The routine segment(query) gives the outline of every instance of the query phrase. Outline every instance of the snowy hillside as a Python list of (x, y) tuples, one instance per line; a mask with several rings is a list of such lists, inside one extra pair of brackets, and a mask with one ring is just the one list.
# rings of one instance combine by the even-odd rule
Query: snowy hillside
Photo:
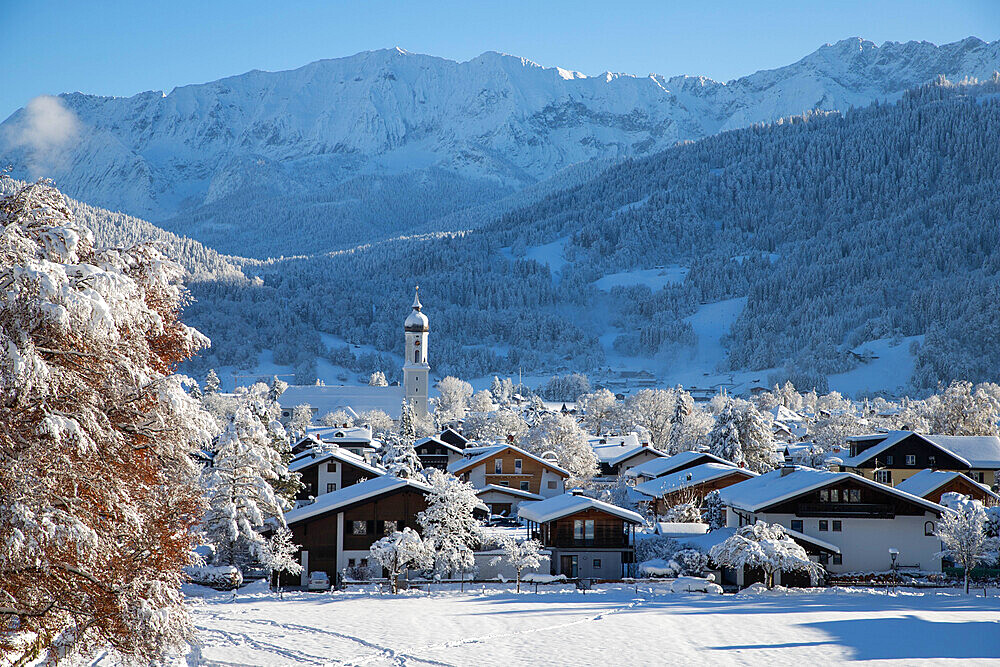
[[(939, 75), (987, 77), (1000, 66), (1000, 45), (971, 38), (939, 47), (925, 42), (875, 44), (855, 38), (824, 46), (793, 65), (722, 83), (700, 77), (610, 74), (589, 76), (556, 67), (543, 67), (519, 57), (489, 52), (463, 63), (391, 49), (313, 63), (289, 72), (254, 71), (204, 84), (184, 86), (165, 94), (153, 90), (123, 99), (71, 93), (60, 98), (76, 119), (56, 159), (45, 159), (23, 129), (32, 123), (33, 106), (17, 111), (0, 126), (0, 156), (15, 166), (14, 176), (29, 177), (41, 167), (72, 197), (160, 222), (179, 215), (167, 228), (242, 255), (239, 235), (273, 237), (275, 200), (308, 202), (296, 210), (293, 237), (300, 221), (312, 230), (334, 226), (344, 237), (321, 237), (318, 251), (363, 242), (391, 233), (404, 233), (434, 217), (504, 196), (578, 162), (648, 154), (686, 140), (814, 109), (843, 110), (879, 99), (895, 100), (905, 90)], [(382, 177), (416, 173), (432, 196), (423, 198), (410, 191), (394, 200), (395, 184)], [(297, 254), (278, 243), (247, 243), (255, 256)], [(339, 183), (366, 177), (353, 191), (332, 191)], [(226, 215), (234, 206), (246, 216), (236, 221)], [(361, 218), (363, 228), (355, 234), (351, 224)]]

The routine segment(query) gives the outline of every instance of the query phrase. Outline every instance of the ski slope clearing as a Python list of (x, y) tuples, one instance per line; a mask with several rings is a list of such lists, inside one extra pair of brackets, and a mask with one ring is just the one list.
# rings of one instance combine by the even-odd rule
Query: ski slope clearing
[(910, 350), (913, 343), (923, 344), (923, 336), (902, 337), (895, 345), (890, 339), (882, 339), (871, 341), (855, 348), (853, 352), (871, 360), (847, 372), (828, 376), (829, 388), (848, 396), (857, 397), (863, 392), (885, 389), (901, 395), (905, 392), (904, 388), (913, 374), (917, 356)]
[(608, 291), (617, 286), (630, 286), (645, 285), (655, 292), (668, 285), (674, 285), (682, 283), (689, 270), (688, 268), (679, 266), (667, 266), (658, 268), (628, 271), (605, 275), (594, 283), (597, 288), (603, 291)]
[(476, 586), (474, 593), (449, 590), (383, 596), (370, 591), (322, 593), (287, 592), (283, 601), (257, 583), (234, 596), (196, 587), (187, 590), (203, 645), (187, 657), (187, 664), (220, 665), (434, 665), (533, 664), (560, 665), (583, 664), (634, 665), (663, 664), (811, 664), (895, 660), (899, 664), (942, 664), (962, 658), (967, 665), (995, 662), (1000, 639), (1000, 599), (968, 597), (953, 591), (887, 595), (882, 591), (849, 591), (837, 589), (751, 595), (672, 594), (665, 583), (640, 586), (602, 585), (584, 594), (567, 585), (541, 586), (539, 592), (514, 593), (511, 585)]

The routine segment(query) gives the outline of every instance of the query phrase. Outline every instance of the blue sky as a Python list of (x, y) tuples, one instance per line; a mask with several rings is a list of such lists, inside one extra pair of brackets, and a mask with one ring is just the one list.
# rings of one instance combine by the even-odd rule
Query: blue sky
[(146, 90), (169, 90), (178, 85), (203, 82), (253, 69), (275, 70), (293, 68), (318, 59), (344, 56), (365, 50), (395, 46), (464, 61), (490, 49), (515, 54), (546, 65), (557, 65), (594, 75), (607, 70), (637, 74), (696, 74), (724, 80), (793, 62), (825, 43), (857, 35), (878, 43), (913, 39), (944, 43), (973, 35), (988, 41), (1000, 39), (1000, 1), (840, 0), (787, 2), (711, 0), (701, 2), (582, 0), (389, 2), (378, 0), (329, 2), (204, 0), (72, 2), (0, 0), (0, 120), (37, 95), (73, 91), (128, 96)]

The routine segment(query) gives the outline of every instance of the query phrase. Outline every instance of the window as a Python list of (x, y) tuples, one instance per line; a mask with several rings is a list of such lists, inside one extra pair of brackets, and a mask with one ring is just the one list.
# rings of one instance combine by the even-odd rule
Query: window
[(574, 520), (574, 540), (594, 540), (594, 520)]
[(915, 455), (909, 454), (905, 456), (905, 459), (906, 465), (911, 466), (916, 464), (916, 459)]
[(834, 565), (841, 565), (842, 563), (842, 555), (840, 554), (834, 554), (833, 557), (832, 561)]
[(583, 540), (583, 520), (574, 520), (574, 540)]
[(893, 455), (887, 455), (886, 458), (886, 465), (891, 465), (894, 463), (894, 459)]
[(349, 558), (348, 561), (348, 567), (355, 567), (356, 562), (354, 558)]
[(924, 527), (924, 532), (925, 536), (934, 536), (935, 525), (933, 521), (926, 521)]
[(414, 353), (414, 363), (419, 363), (420, 361), (420, 350), (415, 348)]
[(819, 563), (823, 565), (827, 565), (829, 562), (829, 554), (825, 553), (820, 553), (819, 556)]
[(847, 498), (848, 502), (855, 503), (861, 503), (861, 493), (859, 489), (849, 489), (849, 497)]
[(551, 481), (551, 480), (547, 482), (547, 488), (550, 489), (556, 489), (557, 485), (556, 481)]
[(522, 470), (522, 459), (515, 459), (514, 462), (514, 470), (515, 474), (521, 474)]
[(876, 470), (874, 473), (874, 480), (880, 483), (890, 485), (892, 484), (892, 476), (890, 470)]
[(352, 521), (352, 535), (367, 535), (367, 521), (356, 521)]
[(790, 528), (794, 531), (801, 532), (803, 531), (803, 520), (791, 520)]
[(830, 489), (830, 503), (836, 503), (840, 502), (839, 495), (839, 489)]
[(820, 501), (823, 502), (829, 502), (829, 491), (825, 489), (823, 489), (819, 491)]
[(593, 568), (596, 569), (600, 569), (602, 565), (601, 559), (594, 559), (593, 562)]
[(368, 559), (363, 557), (360, 561), (360, 563), (361, 567), (366, 568), (368, 565)]
[(934, 456), (929, 456), (928, 458), (928, 462), (929, 466), (933, 468), (936, 464), (936, 457)]
[(529, 491), (529, 482), (527, 481), (521, 481), (519, 486), (520, 490), (525, 491)]
[(336, 483), (327, 483), (327, 493), (335, 492), (337, 487)]
[(503, 470), (503, 463), (502, 459), (494, 459), (494, 470), (495, 474), (502, 474)]
[(337, 465), (338, 464), (330, 462), (332, 463), (327, 463), (327, 472), (333, 473), (337, 472)]
[(832, 523), (832, 528), (833, 532), (842, 532), (842, 521), (838, 520), (833, 520)]
[(384, 535), (392, 535), (397, 529), (397, 521), (384, 521), (384, 527), (383, 531)]
[(595, 524), (594, 520), (585, 520), (585, 540), (593, 540), (595, 533)]
[(969, 476), (975, 481), (980, 484), (985, 483), (985, 473), (982, 471), (972, 471)]
[(822, 532), (828, 531), (829, 528), (827, 520), (820, 520), (819, 523), (818, 530)]
[(508, 480), (501, 480), (498, 485), (505, 487), (509, 487), (510, 485), (510, 481)]

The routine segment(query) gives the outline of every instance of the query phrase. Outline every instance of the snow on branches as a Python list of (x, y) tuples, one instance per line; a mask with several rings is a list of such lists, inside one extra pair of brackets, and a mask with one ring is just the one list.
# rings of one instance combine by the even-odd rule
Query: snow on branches
[(503, 554), (491, 559), (491, 565), (496, 565), (504, 561), (516, 571), (516, 592), (519, 592), (522, 573), (525, 569), (533, 569), (540, 566), (540, 552), (542, 547), (541, 543), (533, 539), (518, 541), (508, 536), (503, 536), (499, 541), (499, 548)]
[[(183, 270), (150, 246), (95, 248), (92, 232), (76, 223), (60, 192), (42, 180), (0, 199), (0, 536), (0, 624), (32, 638), (28, 650), (56, 660), (72, 648), (87, 651), (105, 645), (134, 660), (153, 661), (184, 642), (192, 629), (179, 592), (203, 505), (190, 452), (209, 443), (216, 423), (187, 392), (172, 369), (209, 341), (178, 319), (187, 294), (180, 282)], [(0, 634), (0, 653), (12, 653), (19, 638)]]
[(403, 571), (409, 569), (421, 569), (431, 567), (433, 563), (433, 552), (420, 537), (418, 533), (409, 527), (404, 527), (402, 531), (395, 531), (375, 542), (370, 548), (370, 553), (373, 560), (387, 570), (393, 593), (398, 592), (398, 578)]
[(488, 508), (478, 497), (474, 486), (440, 470), (432, 469), (428, 477), (428, 482), (432, 489), (427, 495), (427, 509), (417, 514), (417, 521), (421, 526), (424, 539), (434, 554), (434, 570), (440, 575), (471, 570), (475, 565), (473, 551), (481, 540), (480, 522), (473, 516), (476, 509), (487, 514)]
[(791, 539), (779, 524), (770, 524), (759, 522), (739, 528), (735, 533), (724, 541), (712, 547), (710, 557), (719, 566), (733, 568), (760, 568), (765, 572), (767, 588), (772, 588), (774, 584), (774, 576), (775, 572), (801, 571), (809, 574), (813, 582), (817, 582), (825, 570), (819, 565), (811, 561), (803, 548)]

